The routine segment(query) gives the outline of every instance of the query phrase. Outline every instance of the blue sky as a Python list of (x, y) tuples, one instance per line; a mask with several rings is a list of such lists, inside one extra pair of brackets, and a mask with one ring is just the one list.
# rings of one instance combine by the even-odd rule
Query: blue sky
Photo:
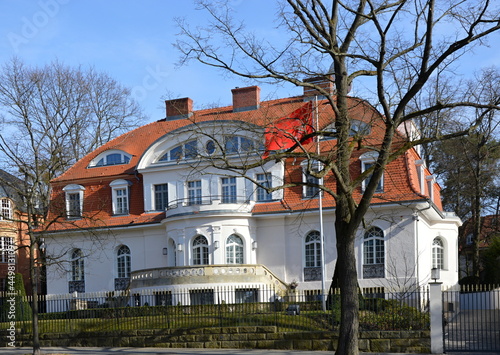
[[(241, 78), (223, 76), (221, 72), (194, 62), (182, 68), (175, 68), (180, 54), (172, 45), (178, 32), (173, 17), (185, 17), (193, 24), (206, 22), (202, 12), (195, 10), (196, 6), (192, 0), (6, 0), (0, 0), (0, 64), (16, 55), (28, 64), (42, 66), (56, 59), (67, 65), (92, 65), (99, 71), (105, 72), (122, 84), (132, 89), (134, 96), (144, 108), (150, 122), (165, 117), (163, 98), (191, 97), (198, 109), (212, 104), (231, 105), (231, 88), (248, 85)], [(238, 15), (245, 15), (254, 25), (269, 24), (272, 31), (275, 10), (274, 1), (250, 0), (233, 0), (230, 4)], [(285, 88), (263, 87), (262, 97), (297, 95), (301, 90), (291, 87)]]
[[(196, 11), (193, 0), (0, 0), (0, 65), (16, 55), (28, 64), (42, 66), (56, 59), (69, 66), (93, 66), (99, 71), (105, 72), (122, 84), (131, 88), (134, 96), (144, 108), (149, 122), (165, 117), (163, 98), (190, 97), (194, 100), (196, 109), (212, 104), (231, 105), (231, 88), (248, 85), (240, 78), (223, 76), (220, 71), (192, 62), (187, 67), (175, 68), (180, 55), (173, 46), (178, 32), (173, 17), (185, 17), (192, 24), (206, 23), (206, 16), (200, 11)], [(275, 1), (263, 0), (231, 0), (230, 5), (238, 17), (244, 18), (250, 28), (266, 35), (278, 37), (279, 33), (274, 29), (276, 8)], [(472, 60), (461, 64), (471, 67), (471, 71), (480, 67), (496, 64), (500, 61), (500, 47), (477, 52)], [(291, 96), (300, 94), (301, 90), (290, 85), (275, 87), (262, 85), (262, 98)], [(500, 36), (496, 35), (496, 39), (489, 43), (498, 43)]]

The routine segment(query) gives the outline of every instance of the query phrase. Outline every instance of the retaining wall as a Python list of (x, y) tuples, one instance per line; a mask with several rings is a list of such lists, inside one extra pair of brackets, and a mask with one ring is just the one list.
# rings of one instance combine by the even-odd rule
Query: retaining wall
[[(60, 333), (47, 333), (40, 336), (41, 347), (154, 347), (177, 348), (225, 348), (248, 349), (312, 350), (336, 351), (338, 332), (279, 332), (275, 326), (258, 326), (256, 327), (237, 327), (217, 328), (136, 330), (110, 332)], [(359, 348), (361, 352), (417, 353), (430, 353), (430, 331), (360, 331)], [(30, 335), (17, 332), (16, 346), (31, 346)], [(7, 338), (2, 334), (2, 339)]]

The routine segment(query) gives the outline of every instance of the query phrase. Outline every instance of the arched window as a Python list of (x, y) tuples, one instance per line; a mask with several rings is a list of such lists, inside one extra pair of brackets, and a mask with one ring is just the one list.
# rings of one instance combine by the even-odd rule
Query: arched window
[(72, 252), (71, 261), (71, 280), (74, 281), (80, 281), (84, 280), (84, 263), (83, 254), (81, 250), (80, 249), (76, 249)]
[(209, 263), (209, 252), (208, 243), (207, 239), (203, 236), (202, 235), (198, 235), (193, 241), (192, 245), (193, 259), (193, 265), (208, 265)]
[(444, 269), (444, 245), (442, 240), (438, 237), (433, 240), (432, 251), (432, 268)]
[(321, 267), (321, 239), (320, 232), (316, 231), (312, 231), (306, 236), (305, 243), (305, 267)]
[(131, 255), (129, 247), (125, 245), (121, 245), (117, 252), (117, 273), (118, 278), (130, 278), (131, 270)]
[(242, 239), (238, 236), (233, 234), (228, 237), (226, 244), (226, 264), (243, 264), (244, 262), (243, 247), (243, 243)]
[(158, 162), (174, 161), (178, 161), (182, 159), (192, 159), (198, 157), (198, 144), (197, 140), (191, 140), (186, 142), (171, 149), (163, 154), (158, 160)]
[(385, 257), (384, 234), (381, 228), (373, 227), (365, 231), (363, 247), (363, 278), (380, 278), (385, 277)]
[(321, 236), (320, 232), (316, 231), (312, 231), (307, 234), (305, 241), (305, 258), (304, 277), (304, 281), (316, 281), (321, 280), (322, 273), (321, 264), (322, 257), (321, 254)]
[(113, 149), (104, 152), (100, 154), (90, 162), (89, 167), (98, 167), (115, 165), (126, 164), (130, 163), (131, 155), (120, 150)]
[(69, 287), (69, 293), (78, 292), (85, 292), (85, 278), (83, 252), (79, 249), (74, 249), (71, 254), (70, 265), (71, 265)]

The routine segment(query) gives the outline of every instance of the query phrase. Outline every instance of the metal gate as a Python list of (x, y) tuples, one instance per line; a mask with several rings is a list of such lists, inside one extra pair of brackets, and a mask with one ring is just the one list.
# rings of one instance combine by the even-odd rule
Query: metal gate
[(500, 288), (488, 290), (469, 287), (460, 291), (443, 291), (444, 333), (444, 348), (445, 352), (500, 352)]

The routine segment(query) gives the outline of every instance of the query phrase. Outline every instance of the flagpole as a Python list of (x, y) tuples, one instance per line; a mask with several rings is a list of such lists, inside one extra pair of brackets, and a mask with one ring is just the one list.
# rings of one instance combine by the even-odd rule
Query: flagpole
[[(324, 241), (323, 218), (323, 211), (322, 200), (323, 190), (320, 189), (319, 194), (319, 213), (320, 235), (320, 241), (321, 263), (321, 295), (322, 307), (323, 311), (326, 311), (325, 285), (325, 260)], [(318, 99), (316, 94), (315, 99), (315, 111), (314, 111), (316, 131), (319, 131)], [(320, 140), (318, 135), (316, 135), (316, 150), (318, 157), (320, 154)], [(318, 166), (318, 170), (321, 169), (320, 163), (321, 162), (317, 161)], [(325, 179), (321, 178), (320, 183), (321, 187)]]

